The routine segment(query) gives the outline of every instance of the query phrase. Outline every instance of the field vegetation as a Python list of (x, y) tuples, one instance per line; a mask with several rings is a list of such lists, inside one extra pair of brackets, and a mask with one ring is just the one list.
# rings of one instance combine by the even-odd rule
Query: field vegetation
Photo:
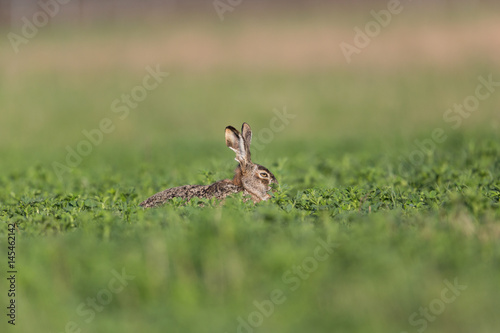
[[(348, 65), (340, 54), (339, 42), (353, 37), (352, 26), (364, 24), (369, 16), (340, 17), (335, 24), (323, 13), (317, 20), (283, 16), (279, 19), (240, 17), (237, 11), (222, 24), (217, 17), (195, 21), (59, 29), (49, 26), (15, 55), (6, 40), (0, 41), (0, 60), (10, 65), (0, 68), (0, 236), (2, 277), (0, 284), (4, 312), (9, 281), (5, 280), (8, 224), (15, 224), (17, 275), (17, 320), (13, 328), (2, 313), (2, 332), (398, 332), (495, 332), (500, 326), (500, 183), (500, 86), (485, 86), (484, 81), (500, 82), (499, 62), (494, 50), (499, 17), (487, 12), (473, 17), (429, 17), (424, 23), (404, 12)], [(255, 205), (236, 194), (223, 203), (208, 199), (174, 200), (161, 208), (143, 210), (138, 203), (164, 188), (188, 184), (207, 184), (231, 176), (237, 164), (224, 142), (224, 126), (238, 126), (247, 121), (254, 130), (253, 160), (271, 169), (280, 183), (273, 199)], [(162, 72), (154, 89), (145, 89), (146, 95), (128, 104), (121, 99), (144, 86), (144, 80), (154, 70)], [(454, 106), (468, 103), (478, 90), (490, 94), (469, 111), (459, 113)]]

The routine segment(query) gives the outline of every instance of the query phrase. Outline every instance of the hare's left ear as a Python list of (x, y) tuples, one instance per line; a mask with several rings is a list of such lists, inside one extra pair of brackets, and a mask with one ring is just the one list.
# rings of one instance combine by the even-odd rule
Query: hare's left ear
[(252, 132), (250, 127), (249, 124), (245, 123), (244, 122), (242, 126), (242, 130), (241, 132), (243, 137), (245, 141), (248, 145), (248, 147), (251, 143), (252, 137)]
[(251, 157), (250, 146), (252, 138), (252, 131), (248, 123), (243, 123), (241, 132), (244, 143), (246, 157), (247, 161), (251, 162)]
[(235, 128), (231, 126), (227, 126), (225, 130), (225, 135), (226, 145), (237, 154), (235, 160), (239, 162), (243, 166), (250, 162), (247, 158), (246, 148), (245, 146), (245, 142), (240, 133)]

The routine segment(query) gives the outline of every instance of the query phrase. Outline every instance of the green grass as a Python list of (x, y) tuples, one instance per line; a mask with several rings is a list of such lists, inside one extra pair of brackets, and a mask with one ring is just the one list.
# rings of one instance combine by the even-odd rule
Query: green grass
[[(127, 73), (114, 68), (105, 73), (89, 72), (80, 76), (42, 71), (17, 77), (14, 85), (1, 84), (0, 165), (0, 244), (3, 254), (0, 288), (3, 310), (6, 304), (7, 223), (16, 223), (18, 314), (15, 330), (22, 332), (171, 332), (237, 332), (241, 321), (254, 320), (258, 328), (241, 328), (240, 332), (415, 332), (427, 325), (426, 332), (494, 332), (500, 325), (496, 311), (500, 306), (500, 136), (498, 130), (499, 91), (493, 95), (455, 131), (441, 118), (446, 109), (474, 92), (478, 76), (491, 73), (487, 67), (473, 64), (459, 71), (412, 69), (402, 72), (361, 71), (354, 69), (307, 73), (251, 73), (243, 71), (198, 75), (164, 66), (172, 75), (123, 121), (110, 111), (111, 101), (141, 82), (144, 73)], [(196, 198), (187, 204), (178, 200), (157, 209), (144, 210), (137, 205), (144, 199), (162, 189), (185, 184), (205, 184), (232, 176), (234, 154), (224, 146), (223, 127), (249, 121), (258, 140), (259, 131), (270, 126), (274, 108), (285, 108), (296, 117), (261, 150), (252, 152), (255, 162), (269, 167), (281, 184), (272, 200), (255, 205), (243, 202), (240, 194), (221, 202)], [(58, 178), (52, 162), (65, 163), (67, 145), (74, 148), (85, 138), (80, 131), (95, 129), (103, 117), (110, 117), (117, 127), (78, 165)], [(438, 315), (425, 322), (422, 315), (413, 316), (421, 307), (438, 306), (447, 281), (455, 281), (468, 287)], [(422, 154), (422, 160), (414, 165), (405, 162), (416, 148), (415, 141), (423, 142), (438, 127), (444, 130), (448, 139)], [(121, 270), (134, 277), (118, 293), (110, 292), (109, 284)], [(84, 303), (96, 296), (110, 302), (93, 310)], [(324, 242), (334, 245), (329, 253), (317, 248)], [(2, 331), (8, 326), (2, 313)], [(271, 310), (269, 299), (277, 300)]]
[[(274, 200), (256, 205), (243, 203), (240, 196), (228, 199), (224, 205), (208, 200), (193, 200), (186, 205), (179, 201), (157, 209), (144, 210), (137, 206), (140, 201), (161, 188), (186, 183), (203, 183), (230, 175), (229, 163), (214, 161), (206, 151), (197, 146), (177, 148), (179, 154), (190, 166), (184, 171), (179, 167), (162, 171), (158, 165), (169, 165), (170, 161), (160, 154), (147, 163), (131, 157), (133, 150), (113, 155), (111, 151), (71, 174), (65, 183), (58, 182), (51, 169), (41, 164), (2, 175), (2, 221), (17, 223), (18, 229), (19, 327), (24, 331), (62, 332), (67, 321), (74, 321), (85, 331), (159, 331), (166, 326), (177, 332), (236, 331), (238, 316), (246, 318), (255, 310), (253, 302), (266, 300), (274, 289), (281, 289), (287, 298), (262, 325), (260, 331), (328, 331), (332, 326), (344, 331), (414, 331), (407, 321), (411, 314), (440, 296), (445, 279), (467, 285), (467, 289), (433, 322), (429, 322), (429, 331), (491, 331), (499, 324), (493, 310), (498, 306), (499, 253), (499, 166), (500, 146), (496, 137), (472, 138), (465, 148), (458, 139), (433, 153), (423, 167), (406, 170), (404, 176), (393, 173), (398, 161), (361, 148), (329, 154), (329, 145), (315, 146), (315, 151), (282, 146), (278, 155), (289, 155), (288, 160), (267, 158), (263, 162), (275, 172), (282, 185)], [(90, 316), (75, 313), (78, 306), (107, 286), (113, 275), (110, 271), (123, 269), (135, 278), (89, 323), (84, 322)], [(337, 244), (334, 251), (303, 280), (287, 272), (312, 258), (319, 239)], [(206, 159), (212, 160), (203, 173), (193, 166), (203, 165)], [(484, 328), (477, 329), (478, 317)]]

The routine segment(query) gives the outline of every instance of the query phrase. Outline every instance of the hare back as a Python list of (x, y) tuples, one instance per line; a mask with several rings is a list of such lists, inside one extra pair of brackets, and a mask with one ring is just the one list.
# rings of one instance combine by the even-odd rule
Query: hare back
[(188, 200), (194, 197), (205, 198), (212, 198), (223, 199), (230, 194), (239, 192), (243, 190), (243, 188), (234, 184), (231, 180), (225, 179), (210, 185), (186, 185), (167, 189), (152, 196), (141, 203), (140, 206), (145, 208), (154, 207), (163, 204), (172, 198), (176, 197)]

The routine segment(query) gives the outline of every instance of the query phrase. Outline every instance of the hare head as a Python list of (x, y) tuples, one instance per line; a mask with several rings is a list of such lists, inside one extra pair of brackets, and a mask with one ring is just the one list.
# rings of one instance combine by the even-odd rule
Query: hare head
[(243, 123), (241, 133), (232, 126), (225, 127), (225, 135), (226, 145), (237, 154), (235, 159), (239, 164), (235, 171), (235, 175), (233, 179), (234, 184), (243, 187), (246, 192), (251, 195), (252, 200), (256, 203), (270, 198), (272, 196), (268, 193), (271, 189), (270, 183), (278, 184), (275, 177), (266, 167), (252, 163), (251, 159), (250, 146), (252, 138), (252, 132), (250, 127), (247, 123)]

